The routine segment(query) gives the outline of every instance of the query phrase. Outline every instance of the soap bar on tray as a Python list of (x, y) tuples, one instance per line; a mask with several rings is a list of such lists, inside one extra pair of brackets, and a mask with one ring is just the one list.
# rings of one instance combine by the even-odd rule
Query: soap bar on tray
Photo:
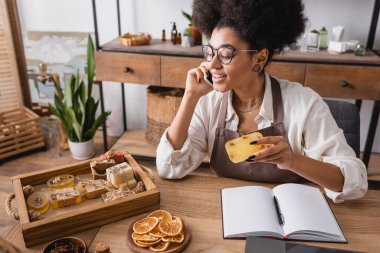
[(111, 182), (115, 187), (117, 187), (122, 183), (127, 182), (132, 179), (134, 178), (133, 170), (131, 166), (127, 163), (123, 162), (107, 169), (106, 171), (107, 177), (107, 181)]

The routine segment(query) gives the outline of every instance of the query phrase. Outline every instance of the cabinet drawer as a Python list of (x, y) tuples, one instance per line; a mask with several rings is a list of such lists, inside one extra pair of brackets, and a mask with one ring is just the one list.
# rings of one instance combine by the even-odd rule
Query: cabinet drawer
[(380, 99), (380, 67), (351, 66), (335, 65), (328, 65), (308, 64), (306, 72), (306, 78), (305, 85), (311, 88), (317, 92), (322, 96), (327, 97), (358, 99), (373, 99), (377, 100)]
[(161, 58), (161, 85), (168, 87), (176, 87), (185, 88), (185, 84), (187, 73), (190, 69), (197, 67), (205, 60), (201, 58), (176, 57), (163, 56)]
[(293, 63), (275, 62), (271, 62), (266, 68), (266, 70), (269, 74), (273, 76), (281, 79), (285, 79), (294, 82), (298, 82), (302, 84), (303, 84), (305, 80), (305, 76), (306, 64), (300, 63)]
[(106, 52), (97, 52), (95, 61), (96, 63), (96, 79), (99, 80), (120, 82), (133, 83), (138, 83), (154, 85), (160, 85), (160, 56), (136, 54), (124, 53)]

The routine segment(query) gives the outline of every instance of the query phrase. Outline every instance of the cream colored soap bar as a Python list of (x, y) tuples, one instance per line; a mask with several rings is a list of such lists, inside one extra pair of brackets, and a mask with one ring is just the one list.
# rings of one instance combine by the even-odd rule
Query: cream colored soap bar
[(135, 189), (137, 185), (137, 182), (134, 178), (129, 180), (126, 182), (122, 182), (124, 183), (119, 184), (119, 189), (123, 190), (124, 191), (129, 190), (127, 189), (131, 190)]
[(133, 179), (128, 180), (127, 185), (128, 183), (128, 188), (131, 190), (135, 189), (137, 185), (137, 181), (133, 178)]
[(133, 170), (131, 166), (125, 162), (123, 162), (107, 169), (106, 171), (107, 177), (107, 181), (111, 182), (115, 187), (117, 187), (122, 183), (126, 182), (134, 178)]
[(256, 152), (266, 147), (264, 146), (266, 145), (250, 145), (250, 142), (263, 138), (262, 134), (258, 132), (253, 132), (255, 133), (248, 134), (231, 140), (227, 142), (226, 141), (225, 147), (228, 155), (230, 159), (233, 163), (238, 163), (246, 160), (250, 156)]

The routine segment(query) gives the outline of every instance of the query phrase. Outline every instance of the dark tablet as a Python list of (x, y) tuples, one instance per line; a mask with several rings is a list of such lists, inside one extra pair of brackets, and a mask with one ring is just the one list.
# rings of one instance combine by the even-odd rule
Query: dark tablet
[(245, 253), (266, 253), (270, 252), (277, 253), (349, 253), (347, 252), (353, 253), (359, 251), (351, 251), (339, 249), (322, 247), (308, 245), (296, 242), (290, 241), (257, 237), (247, 237), (246, 244)]

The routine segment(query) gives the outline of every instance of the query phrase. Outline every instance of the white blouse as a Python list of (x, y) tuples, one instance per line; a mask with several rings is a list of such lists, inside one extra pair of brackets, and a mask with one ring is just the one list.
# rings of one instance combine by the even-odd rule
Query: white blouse
[[(284, 124), (287, 132), (290, 145), (294, 153), (301, 154), (317, 160), (333, 164), (339, 167), (345, 179), (342, 192), (335, 192), (325, 189), (327, 195), (335, 202), (342, 202), (349, 199), (355, 199), (364, 196), (368, 187), (366, 167), (361, 160), (357, 158), (354, 151), (347, 143), (342, 130), (338, 127), (327, 105), (319, 95), (311, 89), (296, 83), (278, 79), (282, 93), (284, 112)], [(182, 178), (198, 168), (207, 151), (211, 157), (213, 148), (218, 118), (223, 94), (216, 91), (212, 91), (200, 99), (196, 107), (189, 129), (187, 138), (182, 148), (175, 151), (167, 138), (167, 129), (163, 135), (157, 149), (157, 169), (161, 177), (171, 179)], [(269, 75), (265, 73), (265, 89), (263, 101), (258, 116), (254, 119), (260, 129), (270, 126), (273, 122), (272, 93)], [(226, 128), (234, 131), (238, 130), (239, 119), (232, 105), (232, 96), (230, 92), (226, 117)]]

